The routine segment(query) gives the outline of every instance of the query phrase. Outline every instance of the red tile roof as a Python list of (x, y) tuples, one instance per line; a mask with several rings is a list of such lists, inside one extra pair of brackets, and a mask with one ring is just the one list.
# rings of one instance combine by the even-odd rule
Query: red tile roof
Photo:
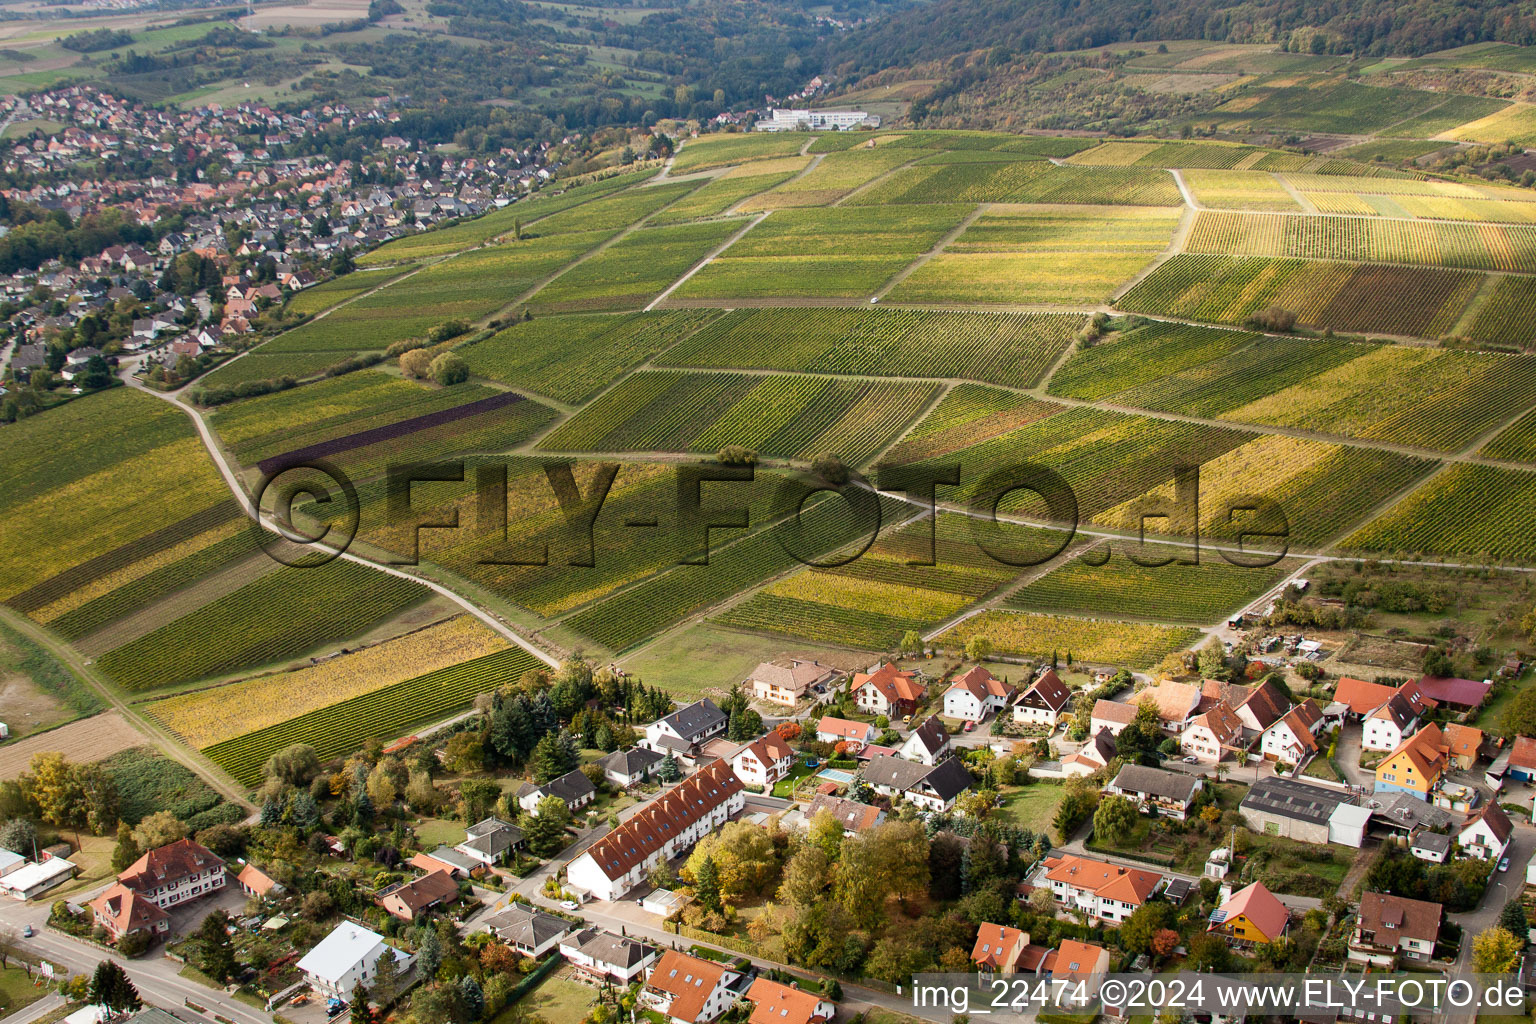
[(1073, 887), (1090, 891), (1103, 898), (1115, 899), (1138, 907), (1151, 896), (1162, 877), (1159, 873), (1137, 868), (1124, 867), (1107, 862), (1068, 854), (1053, 863), (1051, 859), (1046, 860), (1047, 880), (1065, 882)]
[(747, 1024), (810, 1024), (827, 1021), (827, 1017), (817, 1012), (822, 998), (806, 991), (759, 976), (754, 980), (747, 993), (747, 999), (754, 1004), (754, 1008)]
[(702, 1012), (708, 997), (719, 983), (726, 969), (720, 964), (669, 949), (655, 965), (646, 983), (646, 988), (671, 995), (672, 999), (666, 1015), (683, 1021), (696, 1021)]
[(921, 699), (925, 693), (925, 688), (912, 673), (900, 671), (894, 663), (885, 663), (873, 674), (858, 673), (854, 675), (850, 688), (851, 692), (857, 692), (867, 684), (872, 686), (889, 702), (914, 702)]
[(702, 818), (744, 787), (726, 762), (715, 760), (654, 800), (591, 846), (588, 851), (599, 868), (610, 880), (621, 877), (684, 830), (689, 825)]
[(120, 883), (115, 883), (88, 905), (108, 922), (109, 931), (117, 935), (123, 935), (141, 928), (150, 928), (169, 918), (166, 912), (130, 888)]
[(182, 839), (145, 853), (118, 876), (118, 882), (130, 888), (141, 891), (176, 884), (195, 875), (224, 866), (224, 861), (199, 844), (189, 839)]
[[(1282, 936), (1289, 918), (1289, 911), (1261, 882), (1255, 882), (1231, 896), (1219, 909), (1225, 913), (1224, 924), (1242, 915), (1268, 939), (1272, 941)], [(1221, 928), (1220, 924), (1212, 923), (1207, 930)]]

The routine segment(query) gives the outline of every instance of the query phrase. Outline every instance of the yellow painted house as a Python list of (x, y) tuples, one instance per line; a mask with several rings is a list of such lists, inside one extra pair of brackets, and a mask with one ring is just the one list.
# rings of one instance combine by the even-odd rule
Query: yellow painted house
[(1254, 946), (1275, 942), (1285, 934), (1289, 921), (1289, 911), (1261, 882), (1255, 882), (1228, 898), (1211, 916), (1208, 931), (1222, 934), (1231, 945)]
[(1446, 770), (1449, 748), (1438, 725), (1429, 723), (1404, 741), (1377, 766), (1375, 788), (1378, 792), (1402, 791), (1426, 801)]

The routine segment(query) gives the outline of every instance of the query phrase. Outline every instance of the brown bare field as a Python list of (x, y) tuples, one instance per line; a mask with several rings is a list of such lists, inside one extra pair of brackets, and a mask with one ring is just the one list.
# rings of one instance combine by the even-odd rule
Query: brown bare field
[(20, 673), (0, 673), (0, 722), (6, 723), (12, 736), (21, 737), (45, 728), (72, 717), (71, 711), (36, 685), (30, 678)]
[(90, 718), (71, 723), (50, 731), (0, 745), (0, 779), (14, 778), (27, 769), (33, 754), (60, 751), (69, 761), (92, 762), (102, 760), (122, 750), (144, 744), (147, 740), (116, 711), (108, 711)]

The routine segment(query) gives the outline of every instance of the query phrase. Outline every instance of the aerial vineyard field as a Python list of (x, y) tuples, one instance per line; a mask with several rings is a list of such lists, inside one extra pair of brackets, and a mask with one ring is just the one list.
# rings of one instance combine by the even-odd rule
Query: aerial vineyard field
[(358, 257), (357, 262), (363, 266), (435, 257), (478, 246), (514, 230), (518, 222), (526, 227), (543, 218), (615, 192), (651, 176), (651, 170), (622, 174), (570, 188), (555, 195), (547, 190), (485, 215), (443, 228), (398, 239)]
[(752, 257), (917, 255), (929, 250), (973, 210), (970, 206), (952, 204), (876, 209), (846, 206), (828, 209), (791, 209), (775, 211), (729, 248), (720, 258), (724, 260)]
[(1536, 140), (1536, 106), (1525, 103), (1515, 103), (1482, 117), (1468, 121), (1448, 130), (1444, 134), (1451, 138), (1463, 141), (1486, 143), (1512, 142), (1523, 146)]
[(529, 302), (536, 309), (559, 312), (637, 309), (660, 293), (744, 225), (730, 221), (714, 221), (641, 229), (628, 235), (570, 269), (539, 291)]
[(828, 155), (807, 173), (758, 196), (743, 204), (742, 209), (748, 211), (804, 206), (826, 206), (903, 164), (918, 160), (921, 155), (908, 149), (886, 146), (872, 149), (858, 148)]
[(489, 315), (517, 299), (540, 280), (612, 236), (612, 231), (551, 235), (472, 251), (436, 263), (351, 303), (328, 316), (310, 322), (265, 344), (262, 353), (336, 351), (338, 360), (349, 351), (384, 348), (396, 341), (420, 336), (446, 320), (458, 318), (473, 320)]
[[(1390, 452), (1278, 435), (1262, 435), (1199, 466), (1200, 536), (1217, 542), (1236, 543), (1235, 529), (1249, 528), (1243, 519), (1235, 523), (1228, 512), (1258, 494), (1278, 504), (1288, 545), (1317, 548), (1363, 520), (1378, 504), (1432, 470), (1435, 462)], [(1171, 479), (1141, 495), (1097, 516), (1095, 523), (1124, 530), (1171, 536), (1190, 534), (1188, 519), (1141, 518), (1180, 510)], [(1275, 540), (1255, 537), (1244, 546), (1275, 544)], [(1276, 521), (1253, 524), (1253, 529), (1271, 529), (1282, 525)]]
[(696, 180), (643, 185), (565, 210), (543, 219), (525, 232), (525, 236), (541, 237), (559, 233), (617, 230), (638, 222), (685, 196), (701, 185)]
[(1531, 323), (1531, 310), (1536, 307), (1536, 278), (1517, 276), (1505, 276), (1494, 282), (1493, 288), (1473, 314), (1471, 322), (1463, 332), (1477, 342), (1527, 348), (1536, 347), (1536, 330)]
[(1018, 393), (971, 383), (962, 383), (953, 387), (935, 409), (916, 425), (881, 458), (882, 464), (902, 464), (935, 459), (1062, 411), (1064, 407), (1051, 403), (1041, 402)]
[(1181, 253), (1169, 260), (1116, 301), (1120, 307), (1131, 311), (1164, 314), (1222, 323), (1241, 324), (1255, 312), (1277, 305), (1296, 312), (1301, 322), (1329, 329), (1436, 338), (1451, 328), (1482, 283), (1482, 276), (1466, 271), (1381, 265), (1363, 265), (1328, 261)]
[(1253, 333), (1131, 318), (1113, 337), (1077, 351), (1052, 376), (1047, 387), (1048, 393), (1086, 400), (1102, 399), (1230, 354), (1256, 341), (1261, 336)]
[(1384, 554), (1405, 553), (1470, 559), (1529, 563), (1536, 559), (1536, 473), (1463, 463), (1453, 465), (1347, 538), (1340, 546), (1347, 550)]
[(1370, 346), (1262, 337), (1262, 343), (1240, 348), (1213, 360), (1159, 376), (1153, 376), (1117, 396), (1117, 403), (1160, 411), (1211, 418), (1307, 379), (1373, 350)]
[(1191, 142), (1110, 142), (1070, 157), (1069, 163), (1087, 166), (1132, 166), (1165, 168), (1230, 169), (1247, 160), (1254, 159), (1267, 151), (1248, 146)]
[(674, 292), (668, 301), (708, 301), (729, 307), (732, 300), (814, 299), (827, 300), (864, 300), (913, 261), (911, 256), (850, 256), (793, 256), (716, 259)]
[(144, 710), (195, 748), (203, 748), (282, 723), (303, 714), (400, 683), (417, 676), (507, 649), (509, 641), (466, 613), (384, 642), (328, 658), (318, 664), (173, 696), (150, 703)]
[(805, 458), (827, 450), (856, 465), (884, 447), (937, 392), (936, 384), (845, 380), (824, 377), (647, 371), (628, 378), (543, 440), (540, 447), (558, 451), (680, 451), (713, 452), (728, 444), (740, 444), (769, 455)]
[(8, 599), (71, 567), (131, 543), (226, 499), (228, 492), (184, 413), (160, 399), (123, 387), (79, 398), (65, 405), (5, 427), (5, 443), (0, 446), (0, 528), (0, 599)]
[(1197, 201), (1203, 206), (1219, 209), (1300, 212), (1302, 208), (1271, 173), (1246, 170), (1190, 170), (1182, 173), (1186, 184)]
[(460, 350), (474, 374), (566, 402), (581, 403), (634, 366), (661, 353), (721, 314), (714, 310), (681, 310), (619, 315), (587, 314), (541, 317), (519, 323), (487, 339)]
[(1254, 256), (1299, 257), (1314, 259), (1414, 263), (1435, 266), (1508, 271), (1536, 271), (1536, 227), (1413, 222), (1353, 217), (1237, 214), (1203, 211), (1198, 214), (1185, 246), (1186, 252)]
[(1498, 434), (1479, 450), (1479, 454), (1489, 457), (1515, 461), (1536, 463), (1536, 410), (1521, 417)]
[(228, 362), (197, 380), (196, 386), (233, 388), (247, 381), (264, 381), (290, 377), (300, 380), (322, 374), (325, 370), (359, 353), (343, 349), (312, 352), (268, 352), (264, 349), (256, 349)]
[(997, 651), (1040, 658), (1071, 654), (1076, 662), (1099, 665), (1148, 668), (1167, 654), (1189, 647), (1200, 638), (1200, 631), (1191, 627), (1166, 627), (1147, 624), (1007, 611), (988, 611), (967, 619), (938, 637), (938, 641), (947, 647), (961, 648), (973, 635), (989, 638)]
[(369, 270), (359, 270), (310, 287), (291, 295), (287, 300), (285, 309), (304, 315), (314, 314), (353, 297), (416, 268), (415, 263)]
[(1489, 199), (1527, 202), (1532, 200), (1529, 193), (1512, 187), (1487, 184), (1399, 178), (1374, 178), (1367, 180), (1315, 173), (1287, 172), (1281, 176), (1292, 186), (1305, 193), (1319, 192), (1368, 193), (1378, 195), (1430, 197), (1435, 198)]
[(1028, 387), (1034, 385), (1084, 323), (1081, 315), (839, 308), (735, 310), (714, 321), (657, 359), (658, 364), (683, 367), (769, 369), (849, 374), (967, 378), (1009, 386)]
[(328, 759), (353, 750), (369, 739), (391, 740), (411, 725), (437, 719), (470, 704), (478, 694), (490, 692), (543, 663), (521, 648), (512, 648), (409, 679), (209, 747), (203, 753), (238, 780), (249, 785), (259, 781), (263, 764), (273, 753), (300, 741), (315, 748), (320, 757)]
[(1201, 123), (1216, 123), (1232, 130), (1314, 132), (1363, 135), (1376, 132), (1420, 114), (1445, 101), (1441, 93), (1402, 88), (1389, 90), (1364, 86), (1330, 75), (1279, 75), (1251, 84), (1240, 96), (1198, 117)]
[(673, 162), (672, 174), (680, 175), (698, 170), (750, 161), (798, 155), (811, 137), (804, 133), (744, 133), (740, 134), (719, 134), (689, 141), (679, 149)]
[(721, 215), (738, 205), (741, 201), (766, 191), (790, 179), (809, 162), (809, 158), (793, 158), (787, 162), (794, 167), (767, 173), (739, 174), (738, 171), (752, 171), (778, 165), (781, 161), (767, 161), (745, 165), (710, 181), (653, 216), (651, 223), (658, 225), (672, 224)]
[(284, 566), (232, 593), (98, 658), (97, 667), (120, 686), (131, 691), (148, 690), (301, 655), (323, 645), (342, 641), (426, 599), (428, 591), (419, 585), (347, 561), (335, 560), (321, 567), (300, 569)]
[(1448, 452), (1457, 451), (1519, 411), (1536, 403), (1536, 357), (1473, 354), (1436, 349), (1384, 346), (1221, 414), (1221, 419), (1289, 426), (1418, 446)]
[[(678, 565), (615, 595), (563, 621), (563, 626), (616, 653), (643, 641), (683, 619), (801, 564), (790, 552), (791, 548), (815, 559), (868, 536), (874, 524), (862, 523), (850, 512), (848, 503), (834, 496), (808, 502), (801, 520), (806, 536), (798, 542), (786, 541), (788, 526), (782, 523), (752, 534), (729, 546), (714, 545), (707, 565)], [(898, 514), (896, 502), (881, 501), (885, 516)]]
[(1447, 143), (1406, 139), (1379, 139), (1338, 150), (1336, 154), (1353, 160), (1369, 162), (1381, 161), (1394, 164), (1412, 160), (1447, 148)]
[(1428, 139), (1449, 131), (1460, 125), (1483, 118), (1509, 106), (1506, 101), (1492, 97), (1452, 94), (1441, 104), (1404, 122), (1388, 126), (1381, 134), (1391, 137), (1403, 137), (1419, 139)]
[[(1028, 611), (1094, 614), (1178, 624), (1210, 625), (1220, 621), (1258, 598), (1303, 564), (1297, 559), (1283, 559), (1271, 566), (1254, 568), (1232, 565), (1213, 552), (1204, 552), (1195, 566), (1175, 563), (1156, 567), (1141, 566), (1122, 553), (1115, 553), (1102, 565), (1094, 566), (1080, 558), (1072, 559), (1016, 592), (1006, 602), (1008, 606)], [(1188, 550), (1169, 549), (1142, 560), (1188, 557)]]
[(1167, 248), (1178, 222), (1177, 212), (1164, 208), (1110, 207), (998, 207), (977, 218), (943, 252), (920, 267), (889, 293), (891, 301), (920, 303), (1091, 304), (1106, 300), (1113, 290)]
[(915, 203), (1075, 203), (1095, 205), (1180, 206), (1183, 200), (1170, 173), (1154, 168), (1060, 166), (1041, 161), (1016, 161), (1003, 163), (990, 162), (916, 166), (892, 173), (887, 179), (849, 199), (848, 206), (879, 206)]

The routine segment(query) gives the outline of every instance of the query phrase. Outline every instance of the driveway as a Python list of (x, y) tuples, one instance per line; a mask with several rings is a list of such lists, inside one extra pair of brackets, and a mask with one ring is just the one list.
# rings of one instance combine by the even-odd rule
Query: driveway
[(1348, 723), (1341, 727), (1338, 743), (1336, 759), (1338, 766), (1346, 781), (1363, 793), (1374, 793), (1375, 776), (1373, 771), (1360, 767), (1360, 761), (1362, 754), (1362, 730), (1358, 723)]

